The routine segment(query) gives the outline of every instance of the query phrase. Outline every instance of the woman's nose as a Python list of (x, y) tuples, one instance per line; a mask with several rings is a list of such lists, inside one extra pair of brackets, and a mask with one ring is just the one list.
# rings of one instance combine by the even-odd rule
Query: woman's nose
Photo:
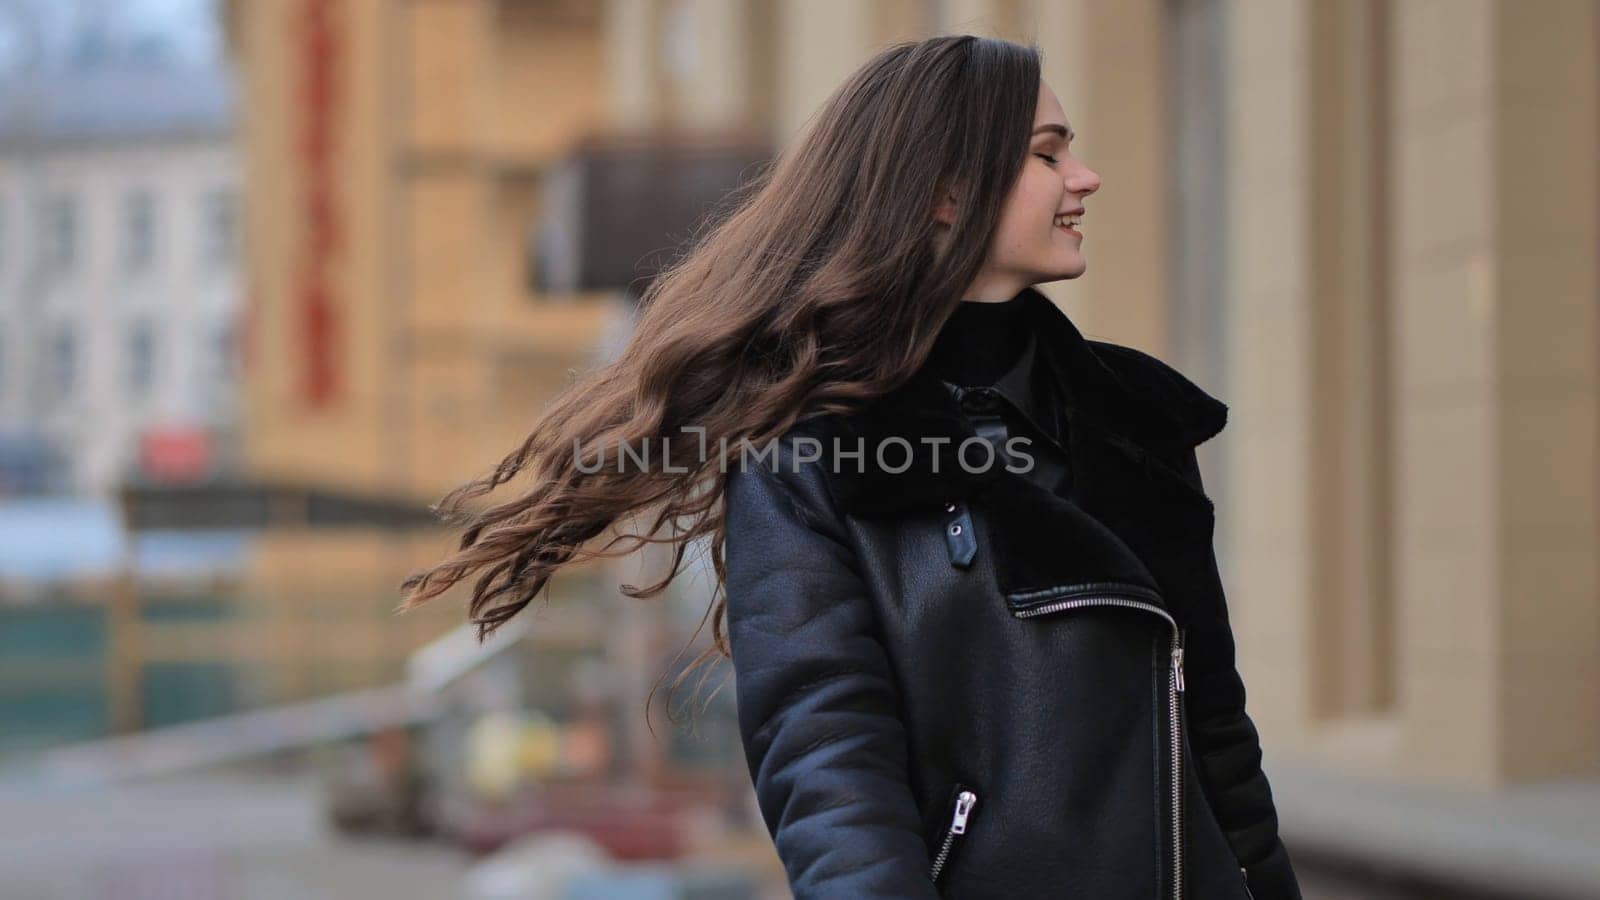
[(1068, 188), (1074, 193), (1078, 193), (1086, 196), (1093, 193), (1099, 189), (1101, 182), (1100, 176), (1094, 171), (1086, 167), (1081, 167), (1068, 178)]

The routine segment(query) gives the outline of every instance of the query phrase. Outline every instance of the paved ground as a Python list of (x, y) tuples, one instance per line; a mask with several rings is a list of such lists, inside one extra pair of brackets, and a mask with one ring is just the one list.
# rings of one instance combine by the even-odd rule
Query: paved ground
[(1455, 900), (1590, 900), (1600, 897), (1600, 779), (1572, 778), (1485, 792), (1399, 781), (1388, 782), (1277, 762), (1269, 773), (1285, 840), (1304, 879), (1315, 881), (1326, 900), (1410, 900), (1414, 898), (1451, 898)]
[(307, 775), (202, 776), (60, 796), (7, 796), (0, 800), (0, 895), (10, 900), (261, 900), (378, 897), (394, 900), (438, 900), (463, 896), (459, 880), (469, 861), (450, 850), (425, 844), (349, 841), (331, 833), (322, 822), (317, 784)]
[[(0, 793), (0, 896), (7, 900), (342, 900), (370, 897), (392, 900), (452, 900), (469, 896), (462, 879), (471, 861), (466, 856), (435, 844), (377, 840), (356, 842), (333, 833), (323, 822), (319, 787), (313, 774), (269, 771), (201, 775), (70, 794)], [(1384, 870), (1351, 871), (1303, 852), (1296, 860), (1307, 900), (1476, 900), (1493, 896), (1425, 886)], [(1301, 780), (1285, 777), (1282, 790), (1287, 806), (1302, 805), (1311, 798)], [(1391, 831), (1406, 823), (1418, 830), (1438, 831), (1437, 823), (1405, 822), (1397, 815), (1378, 831)], [(1379, 807), (1364, 803), (1368, 831)], [(1324, 815), (1334, 805), (1318, 793)], [(1412, 842), (1425, 839), (1413, 831)]]

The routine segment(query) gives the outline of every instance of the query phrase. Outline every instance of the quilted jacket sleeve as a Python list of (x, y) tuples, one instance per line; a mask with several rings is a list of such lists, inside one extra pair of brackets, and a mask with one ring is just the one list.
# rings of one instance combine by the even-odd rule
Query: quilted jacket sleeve
[[(1189, 625), (1186, 636), (1186, 689), (1190, 739), (1200, 762), (1198, 774), (1209, 802), (1242, 868), (1254, 900), (1300, 900), (1301, 894), (1288, 852), (1279, 837), (1277, 816), (1268, 779), (1262, 769), (1262, 753), (1259, 734), (1245, 707), (1246, 691), (1235, 665), (1235, 646), (1213, 548), (1208, 557), (1217, 602), (1212, 609)], [(1202, 485), (1196, 453), (1191, 447), (1181, 459), (1183, 472), (1197, 487)]]
[(829, 501), (820, 470), (794, 472), (788, 458), (780, 457), (774, 471), (766, 464), (732, 465), (725, 481), (727, 617), (740, 732), (758, 803), (796, 898), (937, 898), (914, 798), (907, 783), (906, 734), (898, 714), (898, 697), (876, 623), (876, 614)]

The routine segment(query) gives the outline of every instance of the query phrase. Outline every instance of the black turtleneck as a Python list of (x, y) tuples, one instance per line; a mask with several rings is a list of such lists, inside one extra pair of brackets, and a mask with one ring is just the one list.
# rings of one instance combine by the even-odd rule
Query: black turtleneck
[(1008, 371), (1025, 349), (1030, 335), (1024, 316), (1025, 294), (1020, 294), (1001, 302), (963, 301), (943, 326), (931, 353), (929, 363), (940, 377), (955, 384), (964, 386), (991, 385)]
[(1030, 315), (1028, 294), (1024, 292), (1001, 302), (963, 301), (942, 327), (927, 363), (934, 375), (960, 389), (992, 388), (1008, 401), (1002, 414), (1008, 434), (1034, 438), (1035, 467), (1027, 477), (1064, 497), (1072, 482), (1067, 457), (1059, 447), (1064, 446), (1067, 426), (1062, 390), (1051, 376), (1054, 367), (1044, 360), (1049, 351), (1035, 337), (1036, 320)]

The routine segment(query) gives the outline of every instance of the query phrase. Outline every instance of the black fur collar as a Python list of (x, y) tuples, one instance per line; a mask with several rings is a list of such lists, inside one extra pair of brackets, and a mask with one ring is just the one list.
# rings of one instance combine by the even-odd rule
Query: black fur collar
[[(1169, 365), (1144, 352), (1116, 344), (1084, 338), (1064, 312), (1046, 296), (1032, 287), (1025, 289), (1026, 316), (1045, 351), (1050, 370), (1074, 400), (1069, 416), (1074, 429), (1096, 435), (1129, 451), (1162, 455), (1196, 446), (1218, 433), (1225, 425), (1228, 408)], [(865, 447), (861, 460), (845, 459), (830, 467), (830, 485), (843, 512), (861, 515), (885, 514), (926, 507), (949, 499), (969, 497), (1005, 472), (1001, 464), (983, 470), (960, 465), (956, 448), (975, 434), (950, 388), (925, 366), (908, 381), (857, 412), (820, 431), (825, 459), (832, 453), (825, 441), (837, 434), (846, 450)], [(882, 466), (874, 447), (893, 438), (901, 438), (884, 451)]]

